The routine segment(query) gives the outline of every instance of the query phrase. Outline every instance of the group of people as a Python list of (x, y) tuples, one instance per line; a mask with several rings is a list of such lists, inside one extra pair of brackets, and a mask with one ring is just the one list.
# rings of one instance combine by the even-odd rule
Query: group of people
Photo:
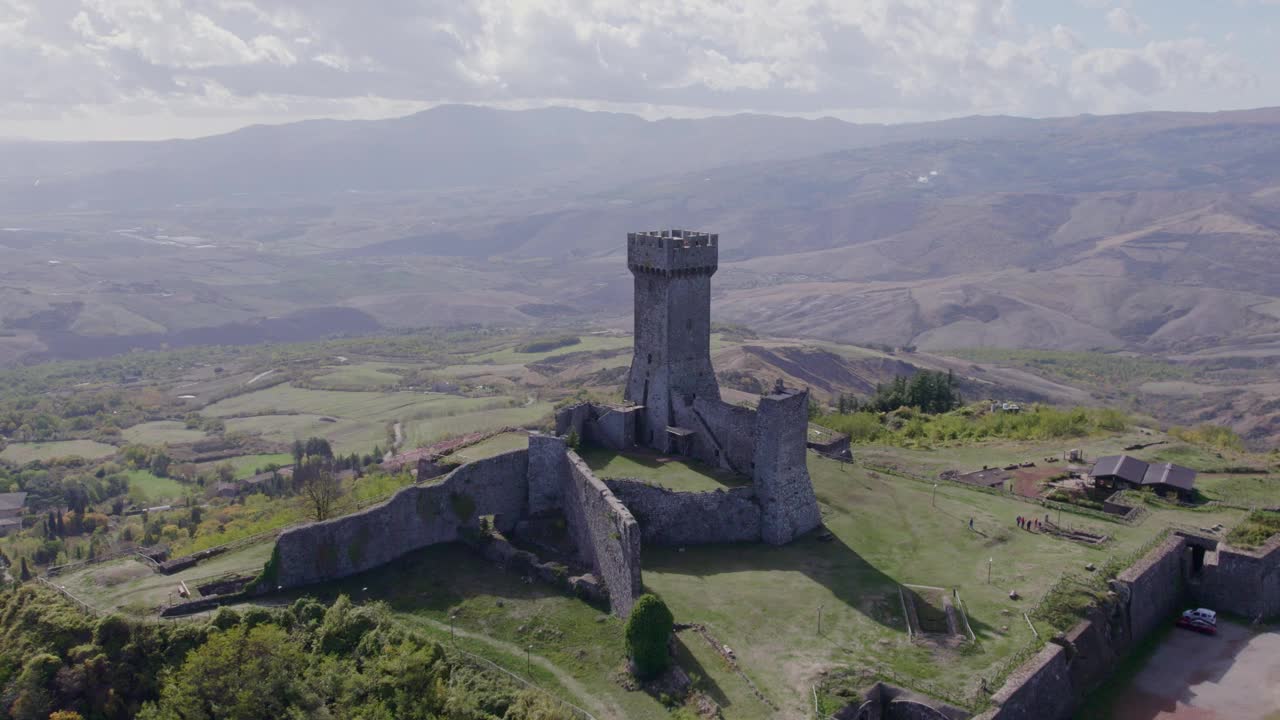
[[(1018, 516), (1017, 519), (1018, 526), (1029, 531), (1039, 531), (1043, 526), (1041, 520), (1038, 518), (1033, 518)], [(1045, 515), (1044, 523), (1049, 523), (1049, 516)]]

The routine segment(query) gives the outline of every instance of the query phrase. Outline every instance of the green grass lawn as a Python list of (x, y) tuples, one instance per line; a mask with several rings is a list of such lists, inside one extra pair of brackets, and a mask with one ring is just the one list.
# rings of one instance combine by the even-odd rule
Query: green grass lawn
[(127, 557), (98, 564), (51, 580), (101, 612), (123, 612), (135, 615), (151, 615), (171, 602), (179, 601), (178, 587), (181, 580), (191, 584), (197, 580), (232, 572), (248, 574), (260, 571), (273, 550), (274, 542), (263, 542), (217, 557), (181, 572), (166, 576), (156, 573), (136, 558)]
[(1280, 477), (1274, 476), (1199, 475), (1196, 481), (1196, 486), (1208, 499), (1219, 500), (1233, 504), (1251, 507), (1280, 507)]
[(194, 442), (205, 438), (206, 434), (200, 430), (188, 429), (183, 422), (175, 421), (154, 421), (140, 424), (123, 430), (121, 434), (128, 442), (141, 444), (152, 445), (176, 444)]
[(335, 391), (315, 390), (279, 385), (268, 389), (218, 402), (205, 409), (206, 414), (228, 418), (228, 430), (248, 432), (275, 441), (286, 442), (316, 436), (327, 438), (338, 453), (368, 452), (376, 445), (385, 448), (387, 424), (399, 420), (404, 426), (406, 448), (425, 444), (448, 435), (531, 422), (550, 412), (550, 405), (543, 403), (520, 407), (514, 399), (502, 396), (476, 398), (414, 392)]
[(511, 364), (527, 364), (572, 353), (631, 348), (633, 339), (629, 337), (603, 335), (582, 335), (578, 344), (553, 349), (545, 352), (525, 353), (517, 352), (513, 347), (474, 355), (467, 359), (471, 363), (491, 363), (496, 365)]
[(170, 478), (161, 478), (145, 470), (132, 470), (125, 473), (129, 480), (130, 496), (144, 502), (151, 503), (158, 503), (165, 500), (177, 500), (183, 497), (187, 489), (183, 484)]
[(258, 454), (235, 457), (230, 459), (199, 464), (198, 468), (201, 472), (212, 471), (224, 463), (230, 463), (234, 470), (237, 478), (243, 478), (255, 474), (258, 469), (273, 463), (282, 466), (291, 465), (294, 457), (289, 453), (276, 453), (274, 454)]
[(419, 418), (405, 423), (405, 440), (404, 447), (409, 448), (424, 446), (448, 437), (508, 426), (519, 427), (539, 422), (549, 417), (553, 410), (553, 404), (546, 402), (536, 402), (528, 405), (486, 409), (446, 416)]
[(486, 458), (513, 450), (526, 449), (528, 445), (528, 435), (524, 433), (513, 433), (500, 434), (476, 444), (457, 451), (450, 456), (461, 462), (469, 462)]
[(639, 449), (622, 453), (598, 447), (583, 447), (579, 451), (584, 460), (600, 478), (627, 478), (643, 480), (677, 491), (710, 491), (749, 484), (750, 479), (731, 472), (714, 468), (693, 460), (663, 455)]
[(79, 457), (92, 460), (109, 457), (115, 454), (116, 448), (110, 445), (88, 440), (72, 440), (37, 443), (10, 443), (0, 454), (0, 459), (18, 465), (22, 465), (32, 462), (68, 457)]
[(390, 370), (394, 369), (405, 368), (410, 366), (393, 366), (382, 363), (356, 363), (338, 367), (329, 372), (312, 378), (310, 382), (316, 386), (347, 389), (374, 390), (382, 389), (397, 385), (401, 380), (401, 376)]

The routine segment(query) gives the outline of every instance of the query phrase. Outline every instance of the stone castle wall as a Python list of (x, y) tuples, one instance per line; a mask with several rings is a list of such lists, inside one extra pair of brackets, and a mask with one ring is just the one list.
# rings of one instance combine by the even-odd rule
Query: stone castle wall
[(479, 516), (494, 515), (496, 528), (507, 532), (526, 513), (528, 492), (527, 473), (528, 451), (519, 450), (463, 465), (435, 484), (405, 487), (383, 503), (346, 516), (293, 528), (279, 535), (276, 547), (278, 552), (277, 585), (286, 588), (334, 580), (377, 567), (412, 551), (439, 543), (457, 541), (463, 528), (478, 526)]
[(1204, 567), (1201, 575), (1192, 586), (1192, 594), (1199, 604), (1250, 619), (1258, 618), (1269, 619), (1280, 617), (1280, 535), (1276, 535), (1254, 552), (1223, 546), (1218, 547), (1216, 558), (1211, 557)]
[(1119, 575), (1112, 583), (1115, 598), (1092, 609), (1087, 617), (1066, 633), (1062, 641), (1050, 643), (1035, 656), (1018, 668), (992, 698), (997, 707), (980, 716), (978, 720), (1065, 720), (1071, 717), (1082, 699), (1111, 677), (1122, 660), (1143, 640), (1163, 623), (1169, 621), (1185, 600), (1182, 566), (1187, 545), (1185, 538), (1176, 535), (1169, 538)]
[(720, 446), (723, 456), (703, 460), (712, 466), (729, 469), (747, 476), (753, 475), (752, 463), (754, 459), (757, 417), (756, 411), (750, 408), (730, 404), (719, 400), (698, 398), (693, 404), (691, 411), (694, 416), (690, 426), (702, 433), (709, 426)]
[(559, 410), (555, 415), (556, 435), (566, 436), (571, 432), (575, 432), (583, 442), (615, 450), (623, 450), (637, 445), (637, 427), (642, 410), (635, 406), (616, 406), (591, 403), (582, 403)]
[(807, 469), (808, 391), (762, 396), (756, 414), (754, 466), (754, 486), (757, 499), (763, 509), (762, 537), (765, 542), (772, 544), (784, 544), (821, 525), (821, 515)]
[(584, 461), (572, 451), (567, 451), (568, 478), (563, 491), (564, 499), (563, 508), (569, 530), (584, 561), (605, 585), (610, 599), (611, 610), (616, 615), (626, 618), (641, 590), (641, 531), (634, 517), (602, 481), (596, 478)]
[(691, 493), (674, 491), (634, 480), (611, 479), (604, 482), (639, 522), (644, 543), (658, 545), (687, 545), (740, 542), (759, 542), (761, 538), (761, 507), (755, 502), (753, 490), (747, 488)]

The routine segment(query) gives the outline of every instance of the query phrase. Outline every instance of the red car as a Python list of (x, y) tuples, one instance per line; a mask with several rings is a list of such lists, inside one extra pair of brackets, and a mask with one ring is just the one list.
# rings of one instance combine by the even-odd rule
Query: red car
[(1177, 626), (1205, 634), (1212, 635), (1216, 634), (1216, 613), (1211, 610), (1201, 608), (1186, 610), (1176, 621)]

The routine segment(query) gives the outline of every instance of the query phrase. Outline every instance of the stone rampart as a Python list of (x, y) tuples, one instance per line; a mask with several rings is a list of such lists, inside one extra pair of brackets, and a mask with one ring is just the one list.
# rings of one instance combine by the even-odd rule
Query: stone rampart
[(641, 531), (634, 517), (602, 481), (596, 478), (584, 461), (574, 452), (566, 451), (569, 470), (566, 485), (562, 492), (564, 512), (569, 530), (584, 561), (605, 585), (610, 599), (611, 611), (616, 615), (626, 618), (641, 590)]
[(1192, 583), (1191, 591), (1198, 604), (1251, 619), (1272, 619), (1280, 617), (1280, 535), (1275, 535), (1259, 549), (1251, 551), (1220, 545), (1215, 556), (1210, 554), (1198, 578)]
[(1127, 609), (1130, 638), (1144, 638), (1160, 624), (1166, 621), (1183, 603), (1182, 555), (1185, 548), (1185, 541), (1181, 536), (1173, 535), (1131, 566), (1120, 573), (1112, 584), (1112, 589), (1118, 593), (1123, 604)]
[(754, 492), (748, 487), (702, 492), (677, 492), (635, 480), (609, 479), (605, 483), (634, 516), (640, 526), (644, 543), (659, 545), (686, 545), (741, 542), (759, 542), (761, 538), (761, 509), (754, 499)]
[(1186, 549), (1186, 539), (1174, 534), (1117, 576), (1111, 584), (1114, 596), (1091, 610), (1087, 618), (1076, 625), (1058, 642), (1051, 643), (1016, 670), (991, 699), (998, 707), (979, 716), (979, 720), (1065, 720), (1071, 717), (1081, 700), (1112, 676), (1120, 661), (1163, 622), (1167, 622), (1183, 602), (1182, 557)]
[(529, 437), (528, 452), (528, 509), (530, 514), (538, 514), (561, 508), (563, 497), (563, 490), (568, 479), (569, 469), (567, 457), (567, 446), (565, 438), (532, 433)]
[(785, 544), (821, 525), (821, 515), (807, 469), (808, 391), (777, 393), (762, 397), (756, 414), (757, 422), (754, 458), (754, 486), (757, 500), (763, 509), (762, 538), (768, 544)]
[(353, 514), (284, 531), (277, 540), (276, 585), (286, 588), (333, 580), (375, 568), (411, 551), (439, 543), (458, 540), (461, 529), (477, 526), (479, 516), (494, 515), (496, 528), (506, 532), (526, 513), (528, 493), (527, 473), (528, 451), (518, 450), (463, 465), (433, 484), (409, 486), (399, 491), (387, 501)]

